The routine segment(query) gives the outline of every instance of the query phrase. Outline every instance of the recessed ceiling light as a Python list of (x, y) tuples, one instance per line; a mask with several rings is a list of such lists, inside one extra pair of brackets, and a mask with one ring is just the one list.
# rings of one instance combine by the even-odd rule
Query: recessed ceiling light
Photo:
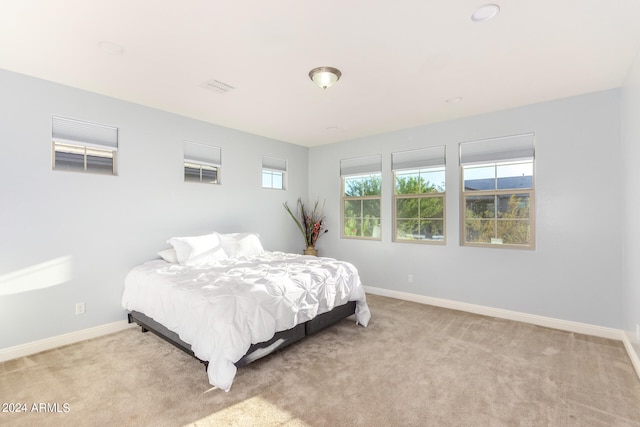
[(499, 5), (493, 4), (487, 4), (478, 8), (471, 16), (471, 20), (475, 22), (484, 22), (489, 20), (495, 17), (499, 13), (500, 9)]
[(462, 99), (462, 98), (458, 96), (456, 97), (449, 98), (444, 102), (451, 104), (459, 103)]
[(116, 55), (123, 54), (124, 50), (125, 49), (121, 46), (115, 43), (107, 41), (102, 41), (97, 44), (100, 48), (100, 49), (108, 53)]

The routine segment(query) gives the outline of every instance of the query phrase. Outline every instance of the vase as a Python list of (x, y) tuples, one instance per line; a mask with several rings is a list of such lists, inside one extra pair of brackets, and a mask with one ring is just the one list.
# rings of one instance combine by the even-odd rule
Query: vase
[(304, 251), (304, 255), (308, 255), (317, 256), (318, 254), (318, 252), (316, 248), (312, 246), (308, 246)]

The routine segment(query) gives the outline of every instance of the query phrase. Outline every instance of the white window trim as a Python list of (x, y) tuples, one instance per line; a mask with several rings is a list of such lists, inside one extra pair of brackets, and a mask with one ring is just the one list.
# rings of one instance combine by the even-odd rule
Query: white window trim
[[(444, 192), (423, 193), (411, 194), (396, 194), (396, 173), (407, 169), (399, 169), (397, 170), (393, 170), (393, 204), (392, 208), (393, 220), (393, 230), (392, 241), (398, 243), (411, 243), (437, 245), (446, 245), (447, 234), (446, 219), (446, 183)], [(410, 199), (413, 198), (417, 199), (436, 198), (441, 198), (443, 207), (442, 228), (443, 226), (443, 240), (433, 239), (406, 239), (398, 238), (397, 233), (397, 222), (399, 218), (397, 216), (397, 203), (398, 199)], [(424, 170), (434, 169), (437, 167), (424, 167), (419, 170)], [(442, 166), (438, 166), (437, 168), (443, 168), (446, 173), (446, 168)], [(412, 169), (410, 170), (418, 170), (418, 169)]]
[[(262, 159), (261, 180), (261, 186), (263, 189), (274, 190), (287, 190), (288, 184), (288, 172), (288, 161), (274, 156), (263, 155)], [(277, 187), (273, 186), (273, 174), (280, 174), (282, 181), (282, 187)], [(264, 186), (263, 177), (265, 172), (271, 173), (271, 186)]]
[[(183, 179), (185, 183), (199, 183), (213, 185), (221, 185), (222, 171), (222, 147), (198, 142), (190, 140), (183, 140)], [(200, 168), (200, 181), (186, 179), (186, 167), (196, 168)], [(203, 179), (203, 168), (211, 168), (215, 169), (216, 175), (216, 180), (212, 182)]]
[[(435, 245), (446, 245), (447, 236), (446, 217), (446, 181), (445, 184), (445, 191), (433, 193), (405, 194), (400, 195), (396, 193), (397, 173), (412, 170), (425, 170), (442, 169), (446, 173), (446, 145), (439, 145), (392, 153), (393, 190), (392, 211), (393, 226), (392, 235), (392, 241), (398, 243), (411, 243)], [(415, 198), (419, 199), (432, 198), (442, 198), (443, 210), (443, 216), (442, 220), (443, 228), (443, 239), (403, 239), (397, 237), (397, 203), (398, 199), (404, 199)]]
[[(199, 169), (199, 181), (191, 180), (187, 180), (185, 176), (184, 182), (189, 183), (200, 183), (218, 185), (220, 181), (220, 170), (219, 166), (214, 164), (203, 162), (196, 162), (185, 159), (183, 169), (183, 173), (187, 167), (194, 169)], [(203, 171), (205, 168), (214, 169), (216, 173), (216, 178), (215, 182), (205, 181), (203, 178)]]
[[(57, 116), (52, 116), (51, 136), (52, 140), (52, 170), (60, 172), (76, 172), (100, 175), (117, 176), (118, 128), (110, 126)], [(83, 168), (67, 169), (56, 166), (57, 153), (74, 152), (83, 156)], [(102, 157), (111, 159), (111, 173), (107, 173), (103, 170), (98, 171), (90, 169), (88, 159), (92, 155), (96, 157)], [(108, 155), (100, 155), (100, 153), (108, 153)]]
[[(345, 178), (354, 177), (374, 176), (375, 175), (380, 177), (382, 181), (382, 171), (377, 172), (355, 173), (356, 174), (342, 175), (341, 178), (341, 229), (340, 237), (344, 239), (370, 240), (377, 241), (381, 241), (382, 231), (382, 185), (381, 188), (380, 195), (368, 196), (345, 196)], [(367, 236), (355, 236), (345, 235), (344, 231), (345, 229), (345, 216), (344, 207), (346, 201), (364, 201), (366, 200), (378, 200), (380, 204), (380, 217), (378, 218), (379, 222), (377, 235)]]
[[(535, 198), (536, 165), (535, 156), (535, 133), (522, 134), (460, 143), (459, 150), (460, 168), (459, 166), (460, 180), (460, 245), (470, 247), (500, 248), (505, 249), (528, 250), (532, 251), (536, 249), (536, 238), (535, 221), (536, 217)], [(489, 196), (510, 195), (512, 194), (527, 194), (529, 198), (529, 244), (486, 243), (466, 242), (466, 196)], [(488, 165), (498, 166), (522, 162), (522, 161), (531, 162), (532, 166), (532, 177), (531, 188), (496, 189), (465, 191), (464, 168), (473, 166)], [(464, 155), (463, 144), (483, 143), (487, 143), (487, 150), (473, 150), (472, 155)], [(515, 143), (507, 149), (503, 147), (511, 140)], [(496, 217), (493, 219), (497, 225), (500, 219)]]

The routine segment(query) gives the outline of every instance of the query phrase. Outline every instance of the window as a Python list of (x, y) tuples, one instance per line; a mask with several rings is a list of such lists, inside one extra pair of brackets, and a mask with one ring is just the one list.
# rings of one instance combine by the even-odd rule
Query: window
[(199, 182), (213, 184), (220, 184), (221, 155), (221, 148), (214, 146), (188, 141), (184, 141), (184, 178), (185, 182)]
[(341, 160), (342, 192), (342, 230), (341, 237), (346, 238), (381, 239), (381, 155), (370, 156), (351, 159)]
[(533, 249), (535, 245), (534, 216), (534, 134), (521, 135), (464, 143), (460, 143), (460, 157), (463, 187), (462, 218), (462, 228), (461, 239), (463, 245), (476, 246), (494, 246)]
[(394, 174), (394, 241), (399, 242), (445, 243), (445, 146), (431, 148), (392, 153), (392, 167)]
[(280, 189), (282, 190), (286, 188), (285, 182), (286, 178), (287, 163), (286, 160), (268, 156), (263, 156), (262, 163), (262, 187), (272, 189)]
[(52, 169), (57, 170), (85, 172), (99, 174), (116, 175), (116, 155), (118, 147), (118, 129), (114, 127), (80, 121), (78, 120), (52, 116)]

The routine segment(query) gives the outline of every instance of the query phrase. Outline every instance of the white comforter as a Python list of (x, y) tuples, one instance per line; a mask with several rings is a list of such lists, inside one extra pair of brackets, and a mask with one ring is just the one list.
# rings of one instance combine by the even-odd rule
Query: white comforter
[(126, 278), (122, 304), (125, 309), (142, 312), (178, 334), (182, 340), (191, 345), (193, 351), (199, 359), (209, 361), (208, 376), (211, 384), (226, 391), (230, 389), (236, 370), (234, 363), (246, 353), (251, 344), (269, 340), (276, 332), (290, 328), (349, 301), (357, 301), (356, 322), (367, 327), (370, 316), (364, 291), (356, 269), (352, 264), (330, 258), (306, 256), (276, 252), (266, 252), (260, 256), (222, 260), (208, 266), (188, 267), (159, 260), (150, 261), (131, 270)]

